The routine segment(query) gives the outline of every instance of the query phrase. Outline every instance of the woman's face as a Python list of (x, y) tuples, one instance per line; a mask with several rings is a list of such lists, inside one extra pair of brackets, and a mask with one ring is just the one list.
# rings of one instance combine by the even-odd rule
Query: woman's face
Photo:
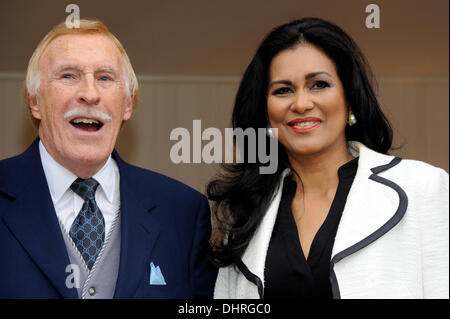
[(347, 109), (343, 86), (338, 76), (332, 61), (323, 51), (310, 44), (302, 44), (294, 48), (285, 50), (274, 57), (270, 66), (267, 104), (270, 127), (278, 129), (278, 138), (285, 148), (289, 157), (318, 154), (342, 147), (346, 148), (345, 131), (347, 116)]

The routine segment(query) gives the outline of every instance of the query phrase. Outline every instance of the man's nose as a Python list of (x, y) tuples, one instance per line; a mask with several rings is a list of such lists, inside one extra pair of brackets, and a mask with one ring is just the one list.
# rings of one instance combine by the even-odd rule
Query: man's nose
[(302, 91), (298, 91), (295, 95), (295, 97), (291, 106), (291, 110), (292, 110), (299, 113), (303, 113), (313, 108), (314, 107), (314, 103), (311, 95), (306, 92)]
[(100, 93), (94, 77), (90, 75), (86, 75), (88, 76), (85, 76), (80, 85), (80, 87), (78, 91), (77, 101), (81, 104), (86, 105), (90, 105), (94, 106), (98, 104), (100, 100)]

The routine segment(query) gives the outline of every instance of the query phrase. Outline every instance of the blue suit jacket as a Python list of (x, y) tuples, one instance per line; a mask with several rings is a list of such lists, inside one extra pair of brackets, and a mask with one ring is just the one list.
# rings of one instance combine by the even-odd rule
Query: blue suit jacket
[[(114, 151), (112, 155), (118, 165), (120, 173), (121, 221), (122, 234), (119, 271), (114, 298), (188, 298), (212, 296), (217, 271), (207, 260), (206, 250), (210, 232), (210, 214), (208, 202), (203, 195), (181, 183), (162, 175), (127, 164)], [(0, 161), (0, 298), (78, 298), (76, 288), (66, 288), (66, 267), (70, 262), (51, 198), (40, 158), (38, 146), (39, 138), (21, 155)], [(162, 270), (167, 285), (149, 285), (150, 267), (151, 261)]]

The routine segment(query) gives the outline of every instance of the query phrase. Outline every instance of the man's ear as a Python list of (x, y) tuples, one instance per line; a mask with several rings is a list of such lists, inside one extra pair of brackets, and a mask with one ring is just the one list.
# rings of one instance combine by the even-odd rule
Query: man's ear
[(33, 97), (29, 97), (28, 102), (29, 100), (29, 107), (32, 114), (34, 118), (41, 120), (42, 119), (40, 107), (37, 96), (31, 96)]
[(126, 121), (130, 119), (133, 112), (133, 109), (134, 95), (132, 95), (127, 99), (126, 103), (125, 110), (123, 118), (124, 121)]

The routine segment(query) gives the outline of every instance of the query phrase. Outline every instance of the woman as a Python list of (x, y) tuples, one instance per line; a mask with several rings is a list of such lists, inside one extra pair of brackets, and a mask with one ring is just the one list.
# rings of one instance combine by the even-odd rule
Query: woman
[(392, 130), (378, 103), (372, 87), (372, 75), (364, 57), (350, 37), (334, 24), (315, 18), (307, 18), (277, 27), (263, 41), (243, 76), (237, 95), (233, 115), (233, 127), (250, 128), (267, 127), (268, 138), (277, 138), (279, 142), (279, 163), (277, 173), (262, 176), (259, 172), (260, 163), (243, 163), (225, 166), (225, 174), (209, 183), (207, 193), (214, 204), (213, 209), (219, 236), (213, 247), (214, 260), (221, 266), (215, 288), (215, 298), (448, 298), (448, 173), (422, 162), (401, 159), (387, 154), (392, 145)]

